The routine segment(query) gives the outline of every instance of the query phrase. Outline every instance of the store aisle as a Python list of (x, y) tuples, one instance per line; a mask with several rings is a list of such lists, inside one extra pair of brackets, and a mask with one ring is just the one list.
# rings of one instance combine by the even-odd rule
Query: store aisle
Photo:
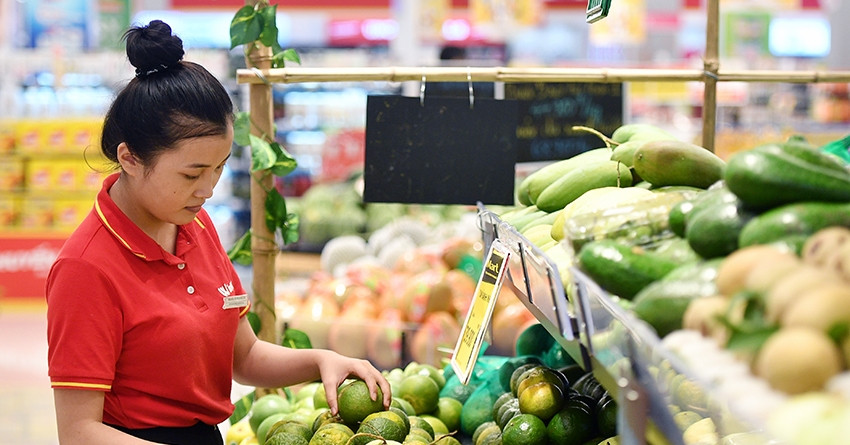
[(0, 445), (57, 445), (56, 431), (52, 393), (47, 375), (46, 359), (47, 355), (45, 305), (38, 303), (0, 303), (0, 419)]

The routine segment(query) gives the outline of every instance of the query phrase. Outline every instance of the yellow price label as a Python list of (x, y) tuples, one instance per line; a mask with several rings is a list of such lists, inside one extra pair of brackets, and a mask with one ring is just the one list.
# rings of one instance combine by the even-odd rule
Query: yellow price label
[(468, 383), (477, 360), (479, 351), (492, 316), (495, 305), (504, 277), (510, 252), (497, 238), (492, 243), (479, 279), (474, 294), (451, 359), (451, 365), (461, 382)]

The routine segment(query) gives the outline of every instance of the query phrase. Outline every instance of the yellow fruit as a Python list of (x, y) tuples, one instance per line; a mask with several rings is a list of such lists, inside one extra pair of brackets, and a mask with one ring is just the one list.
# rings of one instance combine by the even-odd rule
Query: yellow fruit
[(722, 295), (731, 296), (744, 289), (747, 276), (753, 268), (759, 264), (769, 261), (785, 254), (776, 247), (768, 245), (755, 245), (745, 247), (735, 251), (727, 256), (721, 263), (718, 268), (715, 282), (718, 290)]
[(520, 397), (523, 391), (530, 386), (540, 383), (549, 383), (558, 386), (562, 393), (566, 390), (563, 380), (557, 375), (556, 376), (555, 371), (546, 367), (538, 367), (529, 370), (522, 374), (518, 380), (516, 392), (518, 397)]
[(363, 380), (354, 380), (341, 386), (338, 392), (338, 399), (339, 415), (348, 426), (356, 425), (364, 419), (370, 414), (383, 410), (383, 398), (382, 391), (378, 388), (375, 400), (372, 400), (368, 386)]
[(799, 298), (788, 306), (781, 319), (781, 325), (785, 327), (800, 326), (809, 327), (826, 332), (839, 323), (850, 324), (850, 286), (843, 283), (834, 283), (832, 284), (822, 284), (802, 293)]
[(390, 420), (397, 424), (398, 426), (403, 432), (406, 437), (409, 431), (409, 422), (406, 416), (403, 419), (399, 413), (387, 410), (388, 411), (381, 411), (368, 415), (361, 423), (369, 423), (372, 419), (382, 417)]
[(694, 423), (683, 432), (683, 440), (686, 445), (717, 444), (719, 440), (715, 425), (711, 418), (705, 418)]
[(250, 437), (254, 437), (254, 433), (251, 428), (247, 418), (244, 418), (229, 427), (225, 435), (225, 445), (240, 445), (243, 440)]
[(436, 382), (431, 378), (427, 376), (418, 374), (414, 374), (404, 378), (399, 386), (399, 397), (405, 400), (411, 404), (416, 414), (419, 415), (432, 412), (436, 409), (439, 399), (440, 388)]
[(324, 427), (319, 428), (314, 434), (309, 443), (309, 445), (337, 445), (344, 444), (355, 434), (352, 430), (343, 424), (329, 424)]
[(434, 432), (434, 438), (438, 437), (444, 434), (449, 434), (450, 432), (447, 426), (438, 418), (432, 415), (428, 414), (423, 414), (421, 417), (430, 424)]
[(765, 296), (766, 316), (769, 321), (778, 322), (783, 316), (788, 307), (798, 301), (804, 292), (818, 285), (842, 282), (838, 275), (829, 271), (807, 264), (802, 264), (799, 268), (778, 279), (776, 283)]
[(755, 363), (755, 373), (766, 380), (773, 388), (791, 394), (797, 394), (821, 389), (830, 378), (841, 371), (843, 363), (839, 349), (825, 333), (811, 328), (799, 327), (781, 328), (767, 340), (758, 353)]
[(519, 408), (521, 413), (526, 414), (532, 414), (547, 422), (561, 409), (564, 403), (564, 396), (558, 385), (546, 382), (540, 382), (527, 387), (519, 396)]

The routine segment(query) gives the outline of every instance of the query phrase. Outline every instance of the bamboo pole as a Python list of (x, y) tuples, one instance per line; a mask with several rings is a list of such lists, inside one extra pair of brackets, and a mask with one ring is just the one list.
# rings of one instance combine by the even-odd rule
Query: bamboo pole
[[(288, 84), (310, 82), (388, 82), (421, 81), (424, 75), (426, 82), (454, 82), (471, 80), (475, 82), (598, 82), (605, 83), (639, 81), (659, 81), (702, 82), (706, 77), (705, 71), (694, 69), (608, 69), (574, 68), (442, 67), (377, 67), (361, 68), (339, 67), (307, 68), (296, 67), (263, 70), (237, 69), (237, 81), (241, 84), (260, 84), (267, 82), (274, 84)], [(729, 81), (783, 83), (850, 83), (850, 71), (723, 70), (716, 71), (717, 82)]]
[[(274, 234), (269, 231), (265, 223), (267, 190), (271, 190), (274, 185), (274, 177), (268, 170), (253, 172), (250, 186), (252, 271), (253, 275), (252, 282), (254, 311), (261, 321), (261, 328), (258, 334), (259, 339), (277, 343), (274, 303), (275, 293), (275, 261), (279, 250), (275, 241)], [(274, 134), (273, 123), (272, 85), (267, 83), (251, 83), (249, 87), (251, 133), (262, 139)], [(272, 52), (271, 48), (256, 44), (246, 55), (246, 64), (260, 69), (267, 69), (271, 68)]]
[(717, 88), (719, 64), (719, 0), (708, 0), (707, 9), (706, 40), (706, 51), (704, 61), (704, 81), (702, 115), (703, 120), (702, 139), (702, 146), (711, 152), (715, 151), (715, 142), (717, 107)]

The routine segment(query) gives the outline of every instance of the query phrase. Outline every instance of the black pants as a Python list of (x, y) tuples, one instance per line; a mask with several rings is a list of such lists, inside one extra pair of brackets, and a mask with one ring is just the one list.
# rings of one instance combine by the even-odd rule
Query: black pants
[(199, 422), (191, 427), (160, 427), (140, 429), (130, 429), (112, 425), (108, 425), (114, 428), (138, 438), (156, 443), (172, 445), (223, 445), (223, 438), (217, 426)]

